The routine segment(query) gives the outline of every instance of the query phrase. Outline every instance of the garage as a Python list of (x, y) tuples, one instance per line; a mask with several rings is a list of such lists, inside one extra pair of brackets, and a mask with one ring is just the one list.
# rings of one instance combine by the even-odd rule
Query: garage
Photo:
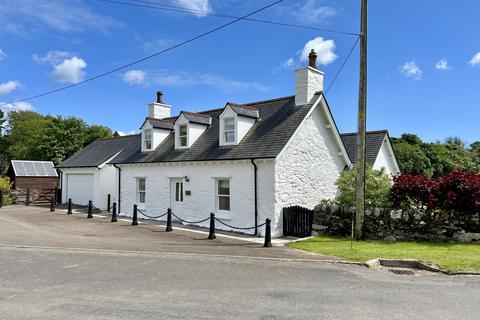
[(83, 205), (87, 205), (88, 201), (93, 199), (94, 178), (94, 174), (67, 174), (66, 177), (67, 192), (66, 194), (68, 199), (70, 198), (74, 204)]

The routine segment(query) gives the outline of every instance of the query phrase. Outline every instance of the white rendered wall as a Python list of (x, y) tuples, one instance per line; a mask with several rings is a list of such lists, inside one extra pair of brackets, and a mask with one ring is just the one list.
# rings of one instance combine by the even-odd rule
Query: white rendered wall
[(250, 130), (255, 123), (256, 119), (248, 117), (242, 116), (238, 116), (237, 119), (237, 143), (240, 143), (245, 136)]
[[(240, 143), (241, 141), (250, 130), (255, 123), (256, 119), (250, 117), (240, 116), (232, 110), (230, 106), (227, 106), (224, 110), (219, 117), (219, 140), (220, 146), (227, 145), (235, 145)], [(224, 118), (235, 118), (235, 142), (231, 143), (225, 143), (224, 138)]]
[(200, 124), (194, 123), (190, 123), (188, 126), (188, 138), (189, 142), (188, 143), (190, 148), (193, 145), (197, 139), (204, 133), (207, 128), (207, 125)]
[[(241, 227), (247, 227), (254, 226), (254, 180), (253, 167), (249, 160), (233, 162), (195, 162), (185, 163), (151, 164), (141, 165), (137, 164), (121, 165), (121, 215), (132, 216), (133, 206), (136, 202), (136, 177), (146, 177), (146, 197), (145, 210), (151, 215), (159, 215), (165, 212), (171, 206), (170, 187), (170, 179), (188, 177), (189, 182), (184, 181), (184, 190), (191, 191), (191, 196), (185, 195), (181, 211), (174, 212), (184, 219), (192, 221), (206, 218), (212, 212), (216, 213), (217, 217), (229, 224)], [(273, 219), (274, 206), (273, 183), (273, 161), (265, 162), (260, 161), (258, 165), (258, 191), (259, 224), (263, 223), (266, 217)], [(230, 205), (231, 209), (228, 216), (218, 214), (216, 207), (216, 178), (229, 178), (231, 191)], [(232, 230), (216, 222), (216, 229)], [(199, 226), (207, 228), (209, 224), (208, 220)], [(263, 234), (263, 227), (258, 230)], [(253, 233), (254, 230), (246, 232), (244, 233)], [(160, 220), (165, 220), (166, 216)]]
[(327, 119), (320, 103), (300, 126), (283, 151), (277, 157), (275, 169), (275, 223), (276, 237), (282, 234), (282, 208), (297, 205), (312, 209), (323, 199), (335, 199), (338, 189), (335, 182), (347, 164), (344, 159), (339, 153), (339, 148), (333, 133), (334, 128), (327, 127)]
[(152, 103), (148, 105), (148, 117), (153, 118), (159, 119), (168, 118), (171, 116), (171, 106), (169, 105), (156, 103)]
[(297, 69), (295, 77), (295, 105), (304, 105), (308, 103), (317, 91), (323, 91), (323, 86), (324, 74), (320, 71), (311, 67), (304, 67), (306, 68)]
[(388, 143), (385, 139), (381, 147), (374, 164), (373, 169), (380, 170), (378, 169), (385, 168), (386, 172), (393, 177), (399, 173), (395, 165), (392, 153), (389, 149), (387, 143)]

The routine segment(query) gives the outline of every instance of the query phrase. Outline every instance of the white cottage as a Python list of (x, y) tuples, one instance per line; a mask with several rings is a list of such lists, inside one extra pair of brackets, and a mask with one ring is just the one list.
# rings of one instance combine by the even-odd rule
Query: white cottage
[[(322, 199), (334, 199), (338, 193), (335, 182), (342, 171), (351, 168), (351, 161), (345, 148), (323, 93), (323, 73), (316, 68), (316, 54), (311, 52), (309, 66), (296, 70), (296, 82), (295, 95), (275, 99), (239, 104), (229, 102), (222, 108), (195, 113), (183, 111), (177, 116), (170, 116), (171, 106), (163, 102), (162, 92), (157, 93), (157, 101), (148, 105), (148, 115), (141, 127), (141, 134), (125, 137), (99, 140), (73, 156), (60, 165), (65, 199), (79, 197), (84, 203), (88, 194), (101, 208), (106, 206), (106, 192), (110, 192), (117, 203), (121, 214), (130, 216), (134, 205), (151, 215), (158, 215), (170, 208), (177, 215), (187, 220), (199, 220), (206, 217), (212, 212), (225, 223), (240, 227), (248, 227), (261, 224), (269, 217), (272, 221), (272, 233), (276, 236), (282, 236), (282, 209), (287, 206), (296, 205), (312, 208)], [(217, 223), (217, 228), (231, 230), (227, 226)], [(258, 234), (264, 234), (264, 228), (258, 228)], [(208, 221), (202, 225), (208, 227)]]

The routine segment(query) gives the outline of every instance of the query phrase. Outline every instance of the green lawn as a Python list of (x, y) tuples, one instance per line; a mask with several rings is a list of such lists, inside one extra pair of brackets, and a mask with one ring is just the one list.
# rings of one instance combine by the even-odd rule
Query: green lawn
[(448, 243), (416, 242), (393, 242), (371, 241), (353, 241), (352, 247), (350, 240), (345, 238), (329, 236), (320, 236), (301, 241), (288, 244), (289, 248), (290, 247), (343, 258), (350, 260), (364, 262), (376, 258), (389, 258), (416, 259), (436, 264), (447, 269), (458, 271), (480, 271), (480, 244)]

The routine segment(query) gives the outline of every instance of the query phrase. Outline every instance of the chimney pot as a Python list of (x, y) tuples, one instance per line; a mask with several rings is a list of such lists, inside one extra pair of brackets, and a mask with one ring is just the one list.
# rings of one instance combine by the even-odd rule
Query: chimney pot
[(163, 92), (159, 91), (157, 91), (157, 100), (156, 102), (160, 104), (163, 104)]
[(313, 68), (317, 69), (317, 64), (316, 59), (317, 61), (317, 55), (314, 49), (311, 49), (311, 53), (310, 51), (308, 58), (309, 56), (309, 66)]

